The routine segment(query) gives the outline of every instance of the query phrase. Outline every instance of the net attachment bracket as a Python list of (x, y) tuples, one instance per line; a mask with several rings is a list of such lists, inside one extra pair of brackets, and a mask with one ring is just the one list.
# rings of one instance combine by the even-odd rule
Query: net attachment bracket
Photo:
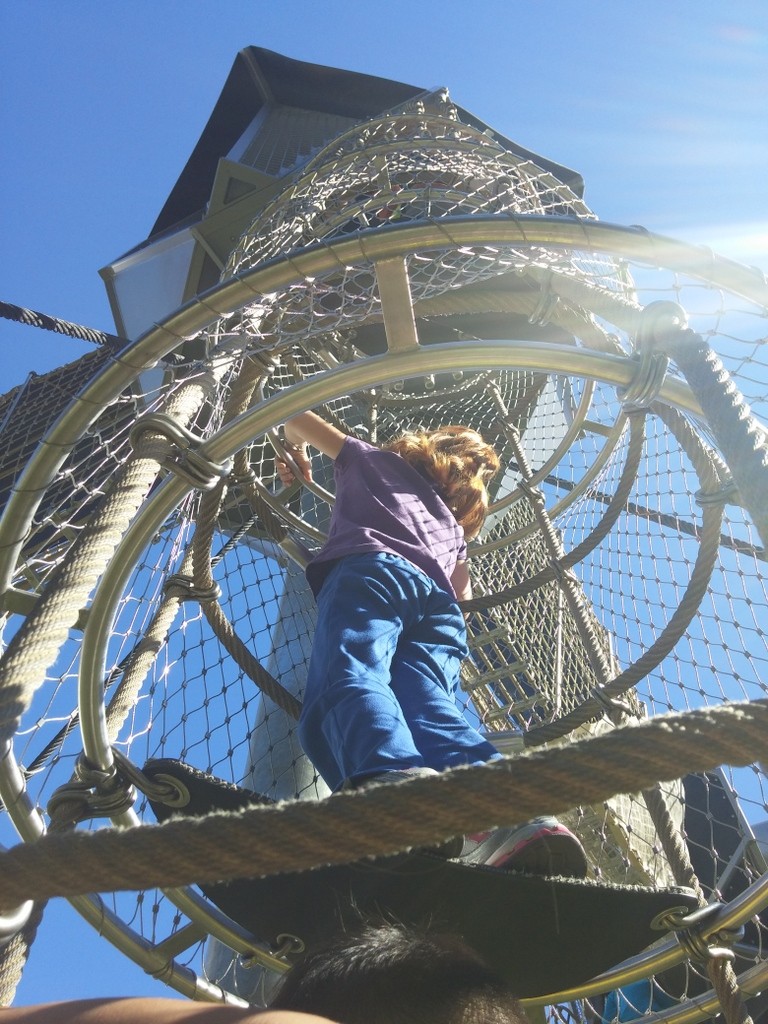
[(153, 458), (164, 468), (183, 478), (195, 488), (205, 491), (213, 490), (221, 480), (229, 476), (232, 469), (232, 459), (217, 464), (198, 451), (204, 440), (179, 424), (176, 420), (164, 413), (147, 413), (138, 420), (130, 430), (130, 442), (135, 452), (141, 457)]

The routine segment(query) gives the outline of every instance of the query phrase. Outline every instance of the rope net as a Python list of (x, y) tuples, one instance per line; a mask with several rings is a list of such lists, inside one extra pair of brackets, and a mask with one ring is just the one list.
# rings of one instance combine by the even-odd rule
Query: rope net
[[(752, 515), (742, 507), (718, 439), (674, 362), (657, 374), (635, 353), (642, 311), (653, 302), (674, 302), (717, 354), (762, 423), (768, 420), (765, 283), (691, 249), (617, 229), (606, 244), (593, 214), (566, 185), (460, 120), (444, 94), (347, 131), (311, 160), (243, 232), (222, 275), (222, 288), (244, 280), (249, 296), (165, 347), (157, 365), (119, 360), (106, 348), (9, 393), (0, 404), (4, 459), (0, 476), (8, 508), (0, 526), (6, 585), (2, 675), (4, 727), (13, 749), (0, 764), (4, 803), (0, 842), (31, 841), (60, 820), (62, 801), (79, 828), (154, 823), (140, 769), (148, 759), (170, 757), (273, 798), (317, 800), (327, 793), (293, 735), (311, 645), (315, 610), (302, 573), (306, 557), (322, 543), (333, 499), (332, 466), (315, 454), (313, 485), (282, 488), (275, 474), (278, 423), (311, 405), (356, 435), (381, 444), (406, 429), (459, 422), (480, 430), (502, 457), (488, 523), (471, 551), (470, 655), (463, 672), (461, 706), (505, 753), (597, 734), (645, 717), (767, 697), (765, 549)], [(171, 984), (200, 998), (266, 1001), (278, 952), (253, 942), (192, 889), (87, 896), (77, 909), (110, 923), (106, 934), (154, 973), (165, 963)], [(768, 788), (759, 750), (750, 766), (689, 774), (682, 749), (677, 779), (659, 779), (669, 827), (684, 837), (705, 897), (738, 903), (749, 886), (768, 887), (764, 839)], [(593, 878), (667, 886), (676, 881), (659, 823), (641, 794), (618, 794), (562, 816), (586, 846)], [(685, 1012), (711, 987), (705, 968), (691, 959), (659, 974), (650, 957), (642, 985), (596, 982), (574, 1001), (551, 999), (547, 1012), (552, 1020)], [(766, 976), (767, 917), (752, 904), (733, 964), (748, 997), (759, 991)], [(125, 473), (141, 463), (135, 508), (116, 526), (105, 511)], [(392, 283), (411, 306), (418, 342), (400, 333), (402, 305), (386, 299)], [(111, 531), (106, 553), (93, 553), (88, 540)], [(104, 800), (134, 784), (136, 799)], [(169, 481), (179, 492), (165, 508)]]

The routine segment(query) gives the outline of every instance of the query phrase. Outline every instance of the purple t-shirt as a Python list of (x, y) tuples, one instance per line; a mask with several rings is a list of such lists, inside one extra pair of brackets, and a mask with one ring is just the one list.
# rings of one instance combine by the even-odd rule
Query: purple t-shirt
[(457, 562), (466, 559), (466, 544), (463, 531), (439, 495), (434, 485), (397, 454), (381, 450), (363, 441), (348, 436), (335, 462), (336, 498), (326, 544), (308, 565), (306, 574), (313, 592), (318, 593), (332, 562), (347, 555), (371, 552), (390, 552), (407, 559), (449, 593), (454, 593), (450, 579)]

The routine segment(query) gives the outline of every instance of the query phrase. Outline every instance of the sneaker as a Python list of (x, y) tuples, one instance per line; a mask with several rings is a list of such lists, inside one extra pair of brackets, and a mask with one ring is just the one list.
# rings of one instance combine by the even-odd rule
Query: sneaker
[(575, 835), (555, 818), (541, 816), (517, 827), (497, 829), (466, 836), (460, 860), (466, 863), (480, 864), (503, 870), (511, 870), (544, 875), (556, 875), (579, 878), (586, 877), (588, 864), (584, 849)]

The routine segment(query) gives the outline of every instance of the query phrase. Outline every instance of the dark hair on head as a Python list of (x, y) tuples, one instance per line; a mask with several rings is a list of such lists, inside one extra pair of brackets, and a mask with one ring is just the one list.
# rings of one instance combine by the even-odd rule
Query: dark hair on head
[(500, 467), (500, 460), (494, 448), (485, 442), (479, 432), (464, 426), (444, 426), (431, 431), (407, 432), (384, 446), (386, 450), (395, 452), (421, 473), (433, 481), (442, 499), (449, 508), (469, 540), (478, 534), (486, 518), (489, 500), (486, 485)]
[(526, 1018), (517, 1000), (505, 984), (469, 946), (455, 936), (382, 923), (365, 925), (354, 932), (337, 936), (322, 948), (310, 953), (289, 971), (271, 1008), (288, 1009), (327, 1016), (340, 1024), (524, 1024)]

